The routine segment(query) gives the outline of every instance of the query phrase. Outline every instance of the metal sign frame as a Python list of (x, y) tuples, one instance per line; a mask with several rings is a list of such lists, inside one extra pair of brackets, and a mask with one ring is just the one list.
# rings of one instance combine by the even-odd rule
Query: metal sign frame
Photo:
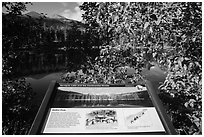
[[(147, 135), (162, 134), (173, 135), (177, 134), (163, 106), (162, 103), (159, 98), (151, 82), (150, 81), (146, 81), (143, 83), (142, 84), (146, 86), (148, 93), (154, 106), (155, 107), (161, 121), (165, 130), (165, 132), (137, 132), (119, 133), (99, 133), (102, 134), (142, 134)], [(29, 132), (30, 135), (44, 134), (42, 131), (43, 126), (46, 119), (47, 114), (55, 97), (56, 93), (55, 90), (56, 92), (57, 87), (61, 86), (66, 85), (66, 83), (58, 83), (55, 81), (51, 81), (51, 82), (45, 95), (41, 105), (36, 116)], [(109, 85), (108, 86), (119, 87), (130, 86), (132, 85)], [(75, 133), (78, 134), (99, 134), (97, 133)], [(72, 84), (74, 86), (82, 86), (82, 84), (80, 85), (81, 84), (74, 85), (76, 84)], [(97, 86), (101, 86), (99, 85), (91, 85), (92, 87)], [(85, 85), (84, 83), (83, 86), (90, 86), (89, 84)], [(100, 85), (103, 86), (107, 86), (107, 85)], [(71, 84), (67, 84), (69, 85), (71, 85)], [(137, 83), (140, 84), (142, 83)]]

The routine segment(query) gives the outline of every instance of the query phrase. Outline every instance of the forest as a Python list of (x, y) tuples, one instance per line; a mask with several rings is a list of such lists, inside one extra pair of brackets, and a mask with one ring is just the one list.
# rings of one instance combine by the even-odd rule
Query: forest
[[(38, 52), (40, 51), (53, 53), (53, 51), (62, 52), (67, 55), (67, 62), (65, 66), (66, 73), (62, 76), (62, 80), (69, 83), (81, 83), (120, 84), (135, 83), (147, 78), (141, 73), (143, 69), (153, 65), (157, 66), (166, 72), (167, 76), (165, 80), (159, 87), (159, 96), (178, 134), (193, 135), (202, 135), (202, 2), (99, 2), (85, 2), (79, 7), (84, 13), (82, 16), (85, 23), (75, 22), (70, 22), (69, 20), (49, 19), (43, 14), (37, 18), (22, 15), (22, 12), (26, 10), (26, 5), (33, 3), (11, 2), (3, 2), (1, 6), (7, 9), (7, 14), (2, 12), (2, 113), (2, 134), (27, 134), (32, 123), (33, 111), (37, 111), (36, 107), (31, 105), (31, 100), (35, 94), (29, 84), (27, 84), (22, 76), (16, 69), (19, 63), (22, 62), (22, 53), (27, 52)], [(74, 53), (79, 58), (76, 60), (71, 57)], [(134, 73), (128, 74), (129, 70), (134, 70)]]

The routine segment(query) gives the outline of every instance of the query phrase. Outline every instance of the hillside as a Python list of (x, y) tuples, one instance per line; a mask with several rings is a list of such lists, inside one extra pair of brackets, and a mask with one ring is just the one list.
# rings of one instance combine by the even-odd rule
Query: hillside
[(32, 11), (23, 15), (26, 17), (35, 18), (39, 19), (42, 18), (46, 18), (45, 15)]
[(36, 20), (40, 19), (43, 22), (45, 22), (45, 25), (48, 27), (52, 26), (55, 27), (62, 27), (62, 26), (67, 28), (68, 29), (74, 28), (82, 30), (86, 29), (85, 28), (85, 24), (84, 24), (81, 22), (75, 20), (69, 19), (57, 14), (55, 14), (49, 17), (42, 14), (38, 13), (34, 11), (32, 11), (23, 15), (25, 17), (29, 17), (31, 19), (35, 19), (33, 20), (38, 19)]
[[(66, 18), (60, 15), (58, 15), (56, 14), (49, 17), (43, 14), (33, 11), (29, 12), (25, 14), (18, 16), (23, 19), (28, 19), (35, 22), (40, 22), (44, 24), (44, 26), (48, 27), (57, 28), (55, 29), (59, 28), (63, 28), (61, 27), (68, 29), (68, 30), (70, 29), (74, 29), (72, 28), (77, 29), (83, 31), (85, 30), (86, 26), (85, 24), (79, 21), (74, 20)], [(2, 13), (2, 16), (5, 17), (9, 17), (9, 15), (5, 13)]]

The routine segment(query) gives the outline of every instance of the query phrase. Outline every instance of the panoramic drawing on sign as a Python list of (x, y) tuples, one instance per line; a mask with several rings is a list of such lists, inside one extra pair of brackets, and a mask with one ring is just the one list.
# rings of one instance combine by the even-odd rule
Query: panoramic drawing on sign
[[(105, 88), (107, 89), (101, 88), (86, 88), (86, 90), (80, 87), (75, 87), (75, 89), (72, 89), (67, 87), (66, 89), (58, 89), (55, 99), (55, 100), (52, 107), (63, 107), (65, 108), (74, 107), (122, 107), (149, 107), (153, 106), (153, 105), (150, 98), (149, 97), (147, 90), (139, 91), (137, 91), (135, 87), (129, 88), (122, 90), (118, 88), (117, 89), (111, 88)], [(114, 90), (118, 91), (116, 94)], [(95, 93), (92, 93), (92, 89), (93, 91)], [(86, 93), (83, 92), (87, 91), (86, 92)]]
[(103, 109), (101, 110), (96, 110), (89, 113), (87, 113), (86, 118), (86, 128), (89, 129), (113, 129), (117, 128), (118, 124), (117, 115), (115, 110), (107, 110)]

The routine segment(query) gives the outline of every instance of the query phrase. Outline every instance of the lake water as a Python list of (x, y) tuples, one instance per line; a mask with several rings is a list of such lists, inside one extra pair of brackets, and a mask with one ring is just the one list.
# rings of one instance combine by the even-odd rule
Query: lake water
[(62, 72), (56, 72), (52, 73), (48, 73), (32, 75), (25, 78), (27, 83), (30, 83), (33, 90), (36, 94), (33, 100), (33, 103), (35, 103), (35, 105), (39, 106), (41, 103), (47, 90), (49, 85), (52, 80), (60, 81), (61, 77), (61, 75), (64, 73)]
[[(26, 82), (30, 83), (33, 90), (36, 94), (36, 95), (33, 100), (33, 101), (35, 104), (35, 105), (39, 106), (41, 103), (47, 90), (49, 85), (52, 80), (60, 81), (61, 80), (61, 76), (65, 73), (63, 72), (54, 72), (52, 73), (46, 73), (33, 75), (26, 77)], [(152, 82), (155, 89), (157, 89), (160, 83), (164, 81), (166, 76), (166, 74), (161, 69), (156, 67), (152, 67), (150, 70), (144, 69), (143, 69), (142, 73), (145, 77), (148, 80)]]

